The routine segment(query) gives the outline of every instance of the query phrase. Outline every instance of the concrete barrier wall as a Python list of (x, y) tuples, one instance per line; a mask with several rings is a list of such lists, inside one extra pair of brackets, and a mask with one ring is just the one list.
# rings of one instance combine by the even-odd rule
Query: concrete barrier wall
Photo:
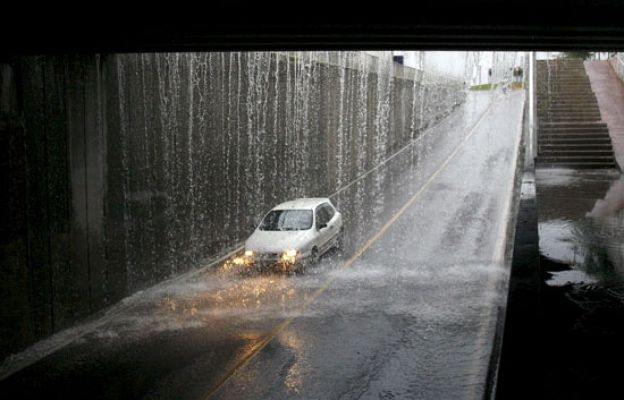
[[(445, 116), (464, 100), (463, 85), (383, 60), (354, 52), (322, 52), (314, 53), (252, 53), (140, 54), (27, 57), (2, 65), (1, 124), (5, 167), (2, 172), (3, 182), (11, 194), (3, 203), (3, 237), (2, 324), (0, 358), (71, 324), (140, 289), (197, 266), (243, 241), (259, 218), (276, 203), (300, 196), (329, 196), (375, 166)], [(340, 201), (352, 227), (375, 215), (356, 211), (378, 204), (400, 171), (380, 170), (351, 192), (341, 194)]]
[(616, 53), (616, 54), (610, 57), (609, 58), (609, 62), (618, 76), (624, 81), (624, 53)]

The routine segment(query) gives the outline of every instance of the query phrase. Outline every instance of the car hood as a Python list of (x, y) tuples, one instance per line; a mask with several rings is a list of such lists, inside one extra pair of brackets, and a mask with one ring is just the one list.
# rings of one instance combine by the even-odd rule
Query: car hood
[(252, 250), (255, 252), (264, 252), (277, 253), (282, 252), (288, 249), (293, 249), (302, 250), (311, 238), (311, 230), (305, 231), (268, 231), (256, 230), (248, 239), (245, 244), (245, 250)]

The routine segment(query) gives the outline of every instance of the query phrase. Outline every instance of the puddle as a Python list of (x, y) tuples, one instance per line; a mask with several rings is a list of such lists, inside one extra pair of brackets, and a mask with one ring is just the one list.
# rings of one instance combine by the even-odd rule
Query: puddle
[(550, 260), (570, 266), (572, 270), (553, 272), (553, 277), (546, 283), (551, 286), (562, 286), (568, 283), (614, 283), (624, 281), (624, 177), (605, 171), (593, 171), (551, 170), (541, 169), (536, 172), (538, 199), (539, 239), (540, 252)]
[(552, 220), (539, 223), (539, 241), (540, 253), (546, 257), (555, 261), (563, 263), (571, 266), (583, 264), (583, 255), (580, 247), (578, 237), (574, 235), (576, 230), (574, 222), (563, 220)]
[(582, 271), (578, 270), (565, 270), (567, 271), (552, 272), (548, 272), (553, 276), (545, 283), (549, 286), (564, 286), (568, 284), (584, 284), (597, 283), (599, 280)]

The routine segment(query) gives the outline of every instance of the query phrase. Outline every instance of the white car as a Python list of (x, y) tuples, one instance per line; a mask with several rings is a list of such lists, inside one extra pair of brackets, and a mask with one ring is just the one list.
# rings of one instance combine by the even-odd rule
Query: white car
[(268, 212), (259, 225), (245, 243), (245, 251), (244, 256), (246, 264), (263, 265), (276, 264), (287, 267), (317, 262), (318, 258), (333, 247), (341, 248), (343, 238), (343, 226), (342, 215), (336, 209), (328, 198), (302, 198), (280, 204)]

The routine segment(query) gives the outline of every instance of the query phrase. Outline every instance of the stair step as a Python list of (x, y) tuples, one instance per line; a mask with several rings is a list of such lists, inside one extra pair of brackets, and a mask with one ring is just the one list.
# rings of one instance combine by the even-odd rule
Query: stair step
[(571, 128), (578, 127), (588, 128), (593, 127), (602, 127), (607, 128), (607, 124), (604, 122), (597, 122), (591, 121), (593, 122), (586, 122), (588, 123), (583, 122), (565, 123), (559, 123), (555, 122), (551, 123), (544, 123), (546, 124), (539, 126), (542, 127), (553, 127), (562, 128), (573, 127)]
[(549, 70), (552, 72), (556, 71), (561, 72), (585, 72), (585, 69), (583, 65), (569, 65), (557, 64), (550, 63), (550, 64), (538, 65), (538, 68), (542, 67), (543, 71)]
[(584, 140), (587, 142), (594, 144), (606, 144), (610, 145), (611, 143), (609, 137), (572, 137), (574, 138), (568, 137), (544, 137), (537, 140), (540, 145), (545, 145), (549, 144), (552, 145), (561, 144), (565, 144), (561, 141), (569, 140), (565, 143), (570, 144), (575, 144), (574, 140)]
[(552, 94), (551, 96), (547, 96), (546, 94), (542, 96), (538, 94), (538, 102), (546, 102), (550, 103), (571, 104), (578, 104), (589, 103), (591, 104), (598, 103), (594, 94), (585, 96), (569, 95), (564, 96), (556, 94)]
[(610, 137), (608, 130), (596, 130), (592, 131), (584, 130), (549, 130), (545, 131), (541, 129), (538, 133), (539, 137)]
[(544, 74), (541, 76), (539, 76), (540, 81), (537, 85), (552, 84), (585, 84), (590, 82), (589, 77), (585, 74), (577, 74), (573, 75), (565, 74), (550, 74), (550, 77), (548, 74)]
[(546, 110), (542, 111), (542, 114), (546, 115), (550, 114), (553, 115), (600, 115), (600, 110), (586, 110), (581, 109), (577, 110)]
[(538, 114), (540, 120), (551, 120), (553, 121), (565, 119), (566, 120), (578, 120), (597, 121), (601, 120), (601, 114), (597, 113), (593, 114), (566, 113), (549, 113), (543, 112)]
[(584, 89), (591, 88), (591, 82), (587, 76), (583, 77), (566, 78), (562, 77), (551, 76), (550, 79), (547, 75), (543, 77), (540, 77), (541, 81), (537, 85), (538, 89), (551, 88), (579, 88)]
[(547, 102), (551, 104), (560, 104), (564, 105), (571, 104), (577, 105), (580, 104), (598, 104), (594, 94), (587, 96), (583, 97), (576, 95), (562, 95), (557, 94), (546, 97), (545, 95), (543, 98), (538, 98), (538, 102)]
[(537, 115), (542, 119), (555, 118), (555, 119), (560, 118), (558, 119), (565, 118), (586, 119), (589, 121), (594, 121), (596, 120), (591, 118), (595, 117), (600, 117), (600, 113), (594, 113), (593, 115), (589, 113), (583, 113), (579, 112), (566, 114), (564, 113), (556, 113), (548, 115), (548, 114), (543, 111)]
[(603, 130), (608, 130), (608, 128), (604, 122), (586, 123), (579, 122), (577, 123), (570, 123), (572, 124), (564, 123), (548, 123), (540, 126), (540, 129), (551, 130), (559, 130), (564, 129), (581, 130), (586, 129), (590, 131)]
[(555, 89), (553, 88), (562, 89), (568, 88), (573, 89), (583, 89), (581, 90), (591, 89), (591, 82), (588, 77), (583, 78), (569, 79), (565, 79), (560, 77), (554, 80), (551, 76), (550, 80), (547, 78), (538, 83), (537, 87), (541, 89), (548, 88)]
[(537, 88), (538, 92), (543, 93), (554, 93), (564, 91), (562, 92), (581, 93), (593, 93), (592, 86), (588, 83), (586, 84), (577, 84), (571, 85), (573, 84), (550, 85), (546, 84), (543, 86), (538, 85)]
[(608, 134), (601, 133), (603, 134), (541, 134), (539, 136), (539, 140), (546, 140), (550, 141), (563, 140), (569, 139), (570, 140), (579, 140), (583, 139), (600, 141), (603, 140), (612, 140)]
[(539, 151), (578, 151), (588, 150), (607, 151), (612, 151), (611, 143), (607, 143), (575, 144), (555, 144), (547, 143), (545, 144), (538, 144)]
[(570, 104), (577, 105), (583, 104), (594, 105), (598, 105), (597, 101), (593, 93), (591, 97), (582, 98), (578, 96), (574, 95), (556, 96), (538, 98), (538, 103), (544, 103), (566, 105)]
[(562, 77), (555, 77), (557, 78), (551, 76), (549, 80), (548, 76), (544, 78), (536, 85), (541, 88), (548, 87), (580, 87), (584, 88), (591, 87), (591, 82), (587, 76), (583, 77), (568, 78)]
[(558, 90), (563, 90), (567, 89), (571, 91), (574, 90), (580, 90), (587, 91), (592, 89), (591, 83), (588, 79), (584, 80), (568, 81), (561, 81), (561, 79), (555, 79), (551, 78), (550, 82), (546, 79), (536, 85), (538, 91), (547, 91), (550, 89), (551, 91)]
[(556, 114), (545, 114), (539, 113), (538, 115), (540, 121), (601, 121), (601, 114), (591, 115), (566, 114), (554, 113)]
[(595, 93), (591, 91), (579, 91), (557, 90), (553, 90), (549, 92), (541, 93), (538, 95), (542, 97), (547, 97), (551, 99), (558, 98), (566, 97), (583, 98), (587, 98), (589, 99), (594, 97)]
[(564, 134), (566, 133), (557, 133), (553, 134), (549, 133), (538, 133), (538, 140), (566, 140), (564, 139), (575, 140), (585, 139), (592, 140), (611, 140), (610, 136), (606, 133), (595, 132), (595, 133), (586, 134), (580, 133)]
[(545, 90), (551, 89), (550, 91), (560, 90), (575, 91), (587, 91), (592, 92), (592, 87), (590, 81), (588, 80), (585, 82), (563, 82), (559, 80), (554, 81), (552, 80), (549, 82), (543, 82), (542, 85), (537, 85), (538, 89)]
[(545, 157), (540, 154), (539, 157), (541, 161), (548, 162), (562, 162), (585, 163), (612, 163), (615, 161), (613, 156), (596, 156), (592, 155), (586, 156), (559, 156)]
[(550, 115), (560, 114), (565, 115), (569, 114), (592, 115), (601, 115), (600, 110), (582, 109), (575, 110), (565, 109), (545, 109), (539, 110), (538, 108), (538, 114), (542, 115), (552, 114)]
[(571, 106), (566, 106), (558, 105), (552, 106), (544, 109), (545, 111), (558, 112), (584, 112), (582, 111), (589, 112), (600, 112), (600, 108), (596, 105), (588, 105), (575, 107)]
[(577, 92), (572, 93), (564, 92), (549, 92), (538, 92), (538, 101), (544, 101), (557, 102), (555, 101), (571, 102), (569, 101), (578, 102), (588, 101), (590, 102), (596, 99), (594, 92), (589, 93), (584, 93), (580, 94)]
[(552, 103), (544, 102), (538, 104), (537, 109), (540, 111), (545, 111), (550, 110), (557, 111), (561, 110), (582, 111), (601, 111), (597, 103), (593, 104), (583, 103), (572, 104), (568, 104)]
[(613, 162), (566, 162), (562, 161), (552, 162), (542, 160), (537, 158), (536, 162), (536, 166), (546, 168), (560, 168), (583, 169), (617, 169), (618, 167), (617, 163)]
[(570, 115), (561, 114), (548, 115), (550, 116), (541, 115), (539, 116), (540, 122), (557, 122), (562, 120), (564, 121), (589, 122), (596, 122), (600, 121), (600, 114), (592, 116), (587, 116), (576, 114), (568, 114)]
[(537, 90), (542, 93), (554, 93), (562, 91), (574, 93), (593, 93), (592, 87), (589, 82), (586, 84), (580, 84), (580, 83), (572, 85), (573, 84), (553, 84), (551, 81), (551, 84), (546, 84), (543, 86), (537, 86)]
[[(609, 139), (605, 140), (604, 139), (590, 138), (572, 138), (574, 139), (566, 138), (557, 139), (549, 138), (543, 138), (538, 140), (538, 145), (542, 147), (551, 146), (555, 146), (576, 145), (575, 149), (588, 150), (598, 150), (611, 149), (612, 145)], [(561, 148), (555, 148), (552, 150), (558, 150)], [(594, 146), (602, 146), (597, 148)]]
[[(590, 113), (594, 112), (595, 113), (597, 111), (589, 110), (584, 109), (586, 108), (580, 107), (579, 108), (575, 110), (571, 110), (572, 112), (577, 113), (581, 113), (585, 112)], [(539, 107), (537, 108), (539, 112), (547, 112), (551, 109), (547, 107)], [(555, 110), (559, 112), (561, 111), (557, 110)]]
[(540, 134), (538, 137), (539, 142), (543, 140), (553, 141), (568, 140), (572, 141), (576, 140), (580, 140), (611, 141), (610, 136), (605, 134), (601, 135), (544, 135)]
[(599, 107), (598, 101), (594, 98), (589, 100), (571, 99), (550, 99), (538, 100), (538, 107), (542, 105), (554, 106), (569, 107), (582, 107), (586, 106)]
[[(554, 72), (556, 71), (560, 73), (564, 72), (573, 73), (571, 72), (580, 73), (586, 73), (584, 65), (572, 65), (552, 64), (544, 64), (542, 67), (543, 72), (549, 71)], [(540, 67), (538, 64), (538, 68)]]
[(545, 71), (541, 71), (540, 76), (543, 80), (548, 81), (549, 78), (551, 82), (557, 79), (561, 80), (568, 81), (584, 80), (588, 78), (586, 71), (582, 70), (574, 71), (557, 71), (551, 70), (550, 74)]
[(540, 138), (545, 138), (549, 137), (556, 138), (568, 137), (573, 138), (579, 137), (596, 138), (610, 138), (608, 131), (596, 131), (592, 132), (582, 131), (549, 131), (545, 132), (541, 131), (538, 133)]
[(600, 109), (598, 102), (578, 102), (574, 103), (570, 102), (569, 103), (555, 102), (543, 101), (538, 104), (538, 108), (543, 110), (548, 109), (566, 110), (581, 111), (593, 111), (591, 110), (599, 111)]
[(538, 107), (538, 110), (542, 112), (561, 112), (584, 113), (589, 113), (587, 114), (596, 113), (600, 113), (600, 108), (596, 105), (587, 105), (575, 107), (567, 106), (562, 106), (558, 105), (554, 108), (551, 104), (549, 107)]
[(611, 142), (609, 138), (604, 139), (582, 138), (575, 139), (565, 138), (560, 139), (538, 139), (538, 146), (551, 145), (583, 145), (587, 146), (594, 145), (607, 145), (611, 146)]
[(581, 117), (551, 117), (545, 119), (543, 118), (539, 120), (539, 123), (542, 124), (552, 122), (556, 123), (557, 122), (590, 122), (594, 121), (597, 122), (601, 120), (598, 116), (594, 119), (590, 119)]
[(573, 136), (585, 134), (589, 136), (609, 136), (609, 131), (607, 128), (597, 127), (581, 127), (577, 128), (571, 127), (560, 128), (546, 127), (540, 126), (537, 134), (541, 136), (546, 135), (553, 135), (555, 136), (568, 135), (568, 134)]
[(613, 158), (614, 156), (612, 150), (551, 150), (539, 149), (538, 152), (539, 156), (545, 158), (565, 156), (566, 157), (587, 157), (591, 156), (602, 157), (609, 157)]
[(591, 91), (580, 91), (554, 90), (548, 91), (544, 90), (542, 91), (538, 91), (538, 99), (542, 100), (543, 99), (558, 100), (556, 99), (571, 100), (591, 100), (595, 99), (595, 92)]
[(538, 93), (539, 97), (552, 99), (567, 98), (575, 98), (580, 99), (584, 98), (590, 100), (595, 97), (595, 93), (590, 91), (583, 92), (577, 91), (554, 91), (554, 90), (550, 92)]

